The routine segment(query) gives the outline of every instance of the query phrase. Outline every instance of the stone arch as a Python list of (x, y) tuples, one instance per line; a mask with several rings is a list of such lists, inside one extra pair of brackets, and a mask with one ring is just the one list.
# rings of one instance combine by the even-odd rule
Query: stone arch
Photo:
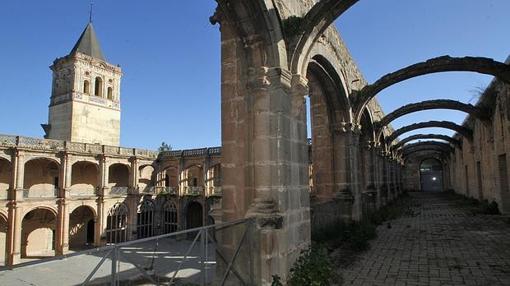
[(113, 89), (112, 87), (108, 87), (107, 90), (107, 99), (109, 100), (113, 100)]
[(127, 241), (128, 237), (128, 221), (129, 209), (125, 203), (117, 203), (111, 207), (108, 213), (106, 220), (106, 226), (105, 230), (106, 240), (107, 243), (118, 243)]
[(379, 130), (378, 132), (382, 132), (382, 128), (388, 125), (389, 123), (398, 118), (411, 113), (427, 110), (436, 109), (445, 109), (461, 111), (469, 114), (483, 121), (489, 119), (485, 111), (478, 107), (476, 107), (470, 104), (466, 104), (458, 101), (441, 99), (442, 100), (429, 100), (405, 105), (397, 109), (386, 115), (379, 121), (376, 124)]
[(53, 209), (45, 207), (35, 207), (24, 215), (22, 220), (21, 241), (21, 258), (34, 257), (41, 257), (54, 256), (56, 244), (55, 242), (56, 238), (55, 234), (57, 221), (57, 214)]
[(0, 157), (0, 199), (8, 199), (8, 194), (10, 187), (11, 189), (12, 169), (12, 165), (10, 161), (6, 159)]
[[(291, 59), (291, 71), (295, 74), (301, 74), (305, 69), (307, 59), (314, 45), (332, 23), (344, 12), (360, 0), (327, 0), (325, 1), (318, 1), (306, 14), (303, 18), (294, 18), (299, 20), (298, 25), (298, 29), (295, 35), (287, 35), (287, 37), (295, 37)], [(287, 22), (293, 20), (287, 18)]]
[(69, 215), (69, 248), (73, 250), (85, 249), (93, 246), (94, 244), (95, 233), (96, 223), (96, 210), (88, 205), (82, 205), (75, 208)]
[(191, 187), (199, 187), (204, 185), (204, 183), (203, 178), (204, 180), (203, 171), (204, 173), (203, 166), (200, 164), (193, 164), (189, 165), (183, 169), (182, 183), (184, 183), (184, 186)]
[(129, 185), (130, 168), (126, 164), (120, 163), (115, 163), (109, 166), (108, 185), (110, 187), (128, 187)]
[(94, 83), (94, 95), (100, 97), (104, 96), (103, 95), (103, 79), (99, 76), (95, 78)]
[[(256, 0), (252, 1), (231, 1), (227, 3), (223, 1), (218, 1), (218, 7), (215, 13), (210, 19), (212, 24), (221, 23), (222, 34), (228, 34), (244, 45), (246, 55), (249, 60), (248, 67), (277, 67), (287, 70), (287, 54), (279, 17), (277, 10), (272, 1), (262, 0)], [(258, 74), (267, 72), (262, 70), (253, 70), (250, 72)], [(227, 28), (230, 31), (226, 32)]]
[(71, 196), (90, 195), (94, 195), (96, 189), (99, 185), (99, 164), (88, 161), (78, 161), (72, 164), (71, 179), (71, 185), (70, 189)]
[(419, 165), (420, 175), (420, 190), (425, 192), (432, 191), (436, 192), (439, 191), (443, 191), (443, 184), (444, 176), (443, 163), (439, 160), (432, 157), (422, 159)]
[(510, 65), (488, 58), (478, 57), (460, 57), (440, 56), (442, 57), (433, 58), (426, 61), (415, 64), (385, 75), (372, 84), (366, 86), (360, 91), (354, 94), (354, 100), (356, 104), (356, 118), (359, 123), (361, 115), (361, 111), (369, 101), (377, 95), (381, 91), (388, 87), (400, 82), (416, 77), (428, 74), (443, 72), (461, 71), (470, 72), (475, 72), (495, 76), (506, 82), (510, 82)]
[(83, 93), (85, 94), (89, 94), (90, 92), (90, 84), (88, 80), (84, 80), (83, 89)]
[(155, 174), (155, 169), (152, 165), (146, 164), (148, 165), (143, 165), (138, 168), (139, 176), (138, 183), (138, 187), (141, 192), (145, 191), (150, 188), (154, 186), (155, 177), (156, 173)]
[(186, 229), (194, 228), (199, 227), (203, 225), (203, 220), (204, 210), (202, 204), (196, 201), (191, 201), (187, 204), (186, 209)]
[(153, 200), (144, 198), (138, 207), (137, 214), (137, 238), (139, 239), (154, 236), (154, 220), (155, 204)]
[(33, 158), (25, 162), (24, 173), (24, 180), (23, 187), (25, 190), (24, 197), (33, 198), (57, 197), (60, 184), (60, 164), (52, 158), (36, 157), (38, 158)]
[(405, 138), (401, 140), (397, 143), (393, 145), (392, 144), (392, 149), (395, 150), (399, 149), (400, 147), (409, 142), (414, 140), (425, 139), (435, 139), (447, 141), (457, 147), (461, 148), (461, 144), (460, 141), (456, 139), (449, 136), (437, 134), (417, 134)]
[(169, 233), (174, 232), (178, 230), (178, 211), (177, 206), (174, 201), (169, 200), (168, 199), (163, 206), (163, 233)]
[(6, 264), (6, 256), (7, 248), (6, 250), (7, 242), (8, 222), (7, 217), (4, 213), (0, 212), (0, 266), (5, 266)]
[(179, 171), (177, 167), (171, 165), (164, 168), (162, 174), (163, 185), (166, 187), (178, 188), (179, 184)]
[(361, 182), (364, 192), (375, 183), (375, 166), (373, 153), (371, 149), (375, 140), (375, 133), (374, 126), (370, 112), (368, 108), (366, 108), (362, 117), (361, 122), (361, 126), (360, 131), (358, 152), (359, 152), (358, 168), (360, 171), (360, 176), (359, 181)]
[(322, 58), (316, 56), (316, 59), (311, 61), (308, 67), (307, 76), (309, 91), (308, 95), (310, 106), (309, 106), (311, 138), (311, 153), (313, 170), (314, 192), (318, 197), (322, 197), (334, 192), (335, 178), (335, 141), (334, 129), (343, 116), (341, 110), (339, 102), (339, 95), (340, 91), (333, 78), (337, 77), (336, 73), (330, 74), (326, 66), (327, 62)]
[(409, 146), (408, 148), (402, 149), (402, 157), (406, 157), (414, 153), (422, 151), (426, 151), (431, 150), (440, 151), (447, 155), (453, 152), (453, 148), (450, 147), (449, 144), (433, 141), (431, 142), (423, 142), (412, 144), (415, 146)]
[(444, 128), (456, 131), (457, 132), (471, 141), (473, 136), (473, 132), (472, 129), (465, 127), (449, 121), (429, 121), (425, 122), (416, 123), (402, 127), (396, 130), (388, 136), (387, 140), (390, 145), (395, 139), (399, 136), (407, 132), (419, 129), (435, 127), (440, 128)]

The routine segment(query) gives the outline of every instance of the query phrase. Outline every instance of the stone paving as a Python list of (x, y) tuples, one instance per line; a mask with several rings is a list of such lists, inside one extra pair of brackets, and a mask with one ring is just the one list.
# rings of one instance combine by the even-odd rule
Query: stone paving
[(414, 214), (390, 221), (391, 229), (386, 223), (378, 227), (378, 238), (371, 242), (371, 249), (361, 255), (356, 262), (341, 271), (345, 285), (510, 285), (510, 222), (502, 216), (474, 215), (467, 210), (456, 205), (453, 197), (439, 193), (411, 193), (412, 207)]

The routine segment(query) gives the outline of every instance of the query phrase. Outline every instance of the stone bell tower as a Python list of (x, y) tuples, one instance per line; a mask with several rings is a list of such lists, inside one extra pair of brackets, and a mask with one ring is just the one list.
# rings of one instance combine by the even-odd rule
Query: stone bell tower
[(49, 115), (48, 124), (41, 124), (45, 132), (45, 138), (78, 142), (119, 146), (120, 142), (120, 85), (122, 73), (120, 67), (108, 63), (103, 55), (92, 24), (90, 21), (69, 55), (56, 59), (50, 68), (53, 72), (52, 93), (49, 108)]

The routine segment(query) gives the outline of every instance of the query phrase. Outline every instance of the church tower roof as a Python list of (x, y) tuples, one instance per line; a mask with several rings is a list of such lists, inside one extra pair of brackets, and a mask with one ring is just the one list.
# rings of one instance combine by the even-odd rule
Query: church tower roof
[(79, 52), (92, 57), (98, 59), (105, 61), (106, 60), (103, 54), (93, 26), (90, 21), (88, 24), (75, 45), (71, 51), (71, 55), (76, 54), (74, 53)]

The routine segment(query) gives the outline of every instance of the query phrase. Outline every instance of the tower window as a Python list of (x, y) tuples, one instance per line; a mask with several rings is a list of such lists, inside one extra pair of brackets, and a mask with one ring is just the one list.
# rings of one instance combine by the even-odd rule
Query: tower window
[(85, 80), (84, 82), (83, 89), (83, 93), (88, 94), (89, 94), (89, 87), (90, 89), (89, 85), (90, 85), (88, 80)]
[(95, 92), (94, 94), (101, 97), (102, 95), (103, 84), (103, 80), (99, 77), (96, 77), (95, 82)]
[(109, 100), (113, 100), (113, 91), (112, 87), (108, 87), (107, 93), (107, 97)]

